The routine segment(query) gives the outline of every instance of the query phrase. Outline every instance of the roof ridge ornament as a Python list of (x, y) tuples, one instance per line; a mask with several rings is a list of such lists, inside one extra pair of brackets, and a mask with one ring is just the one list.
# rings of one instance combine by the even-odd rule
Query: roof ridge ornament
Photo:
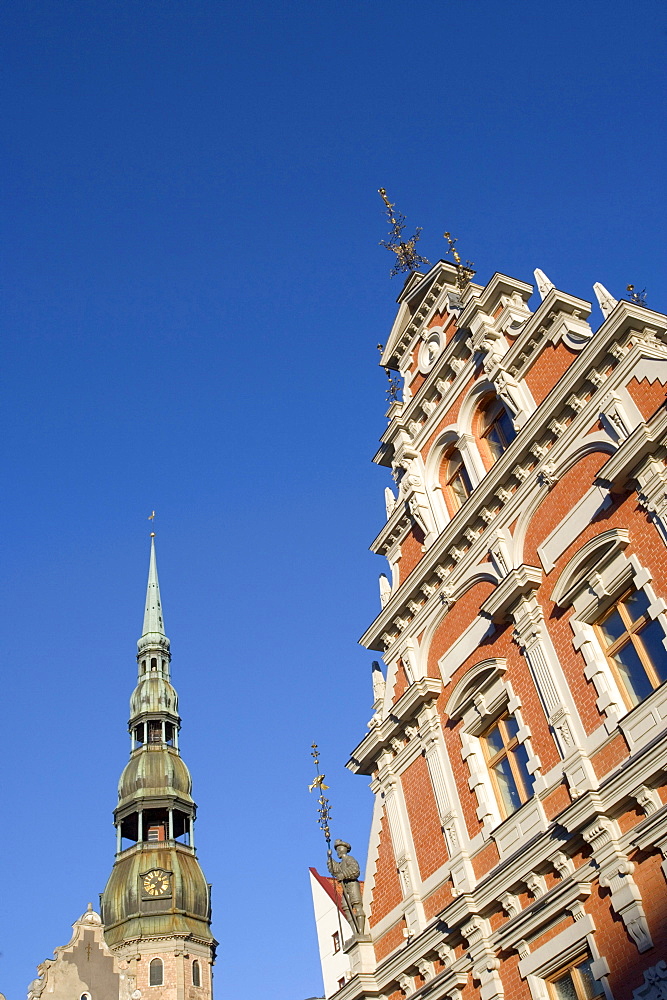
[(394, 212), (394, 205), (388, 200), (386, 189), (381, 188), (377, 190), (385, 203), (387, 217), (391, 227), (389, 233), (390, 237), (388, 241), (381, 240), (379, 244), (385, 247), (396, 255), (396, 261), (390, 272), (390, 278), (401, 272), (410, 272), (417, 271), (422, 263), (430, 266), (430, 261), (416, 252), (415, 246), (420, 237), (423, 228), (418, 226), (412, 237), (405, 242), (401, 237), (406, 224), (405, 217), (401, 212)]
[(555, 288), (555, 286), (544, 272), (539, 268), (534, 268), (534, 275), (538, 291), (542, 300), (545, 298), (549, 291)]
[(617, 304), (617, 301), (603, 284), (596, 281), (593, 285), (593, 290), (598, 302), (601, 311), (605, 319), (609, 316)]
[(448, 249), (444, 255), (452, 254), (457, 273), (457, 286), (460, 294), (470, 282), (475, 273), (474, 266), (474, 262), (467, 260), (464, 266), (458, 252), (454, 246), (458, 242), (458, 238), (453, 238), (450, 232), (444, 232), (444, 238), (448, 244)]

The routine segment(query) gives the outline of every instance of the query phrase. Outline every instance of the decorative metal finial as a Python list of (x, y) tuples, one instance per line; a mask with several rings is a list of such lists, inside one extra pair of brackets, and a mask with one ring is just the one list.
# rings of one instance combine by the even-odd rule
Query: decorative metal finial
[(626, 286), (629, 294), (629, 300), (634, 304), (648, 309), (646, 298), (646, 288), (636, 292), (634, 284), (630, 284)]
[(444, 232), (444, 238), (448, 244), (448, 249), (445, 255), (451, 254), (454, 261), (457, 273), (457, 287), (461, 293), (469, 283), (474, 273), (474, 262), (467, 259), (465, 265), (462, 263), (461, 258), (455, 246), (458, 241), (458, 238), (453, 238), (449, 232)]
[[(388, 380), (389, 385), (386, 391), (386, 396), (389, 402), (393, 402), (397, 400), (401, 388), (401, 384), (399, 379), (393, 375), (391, 369), (388, 367), (383, 367)], [(384, 351), (384, 345), (378, 342), (377, 347), (381, 357)]]
[(379, 192), (385, 204), (387, 217), (390, 224), (390, 239), (386, 241), (379, 241), (381, 245), (393, 252), (396, 256), (395, 264), (390, 273), (392, 277), (401, 272), (410, 272), (418, 270), (421, 264), (430, 265), (429, 261), (417, 253), (415, 247), (416, 243), (420, 238), (422, 227), (418, 227), (412, 237), (406, 241), (402, 240), (401, 236), (406, 224), (405, 217), (401, 212), (394, 212), (394, 205), (389, 202), (385, 189), (380, 187)]
[(316, 743), (312, 743), (311, 755), (314, 759), (316, 772), (315, 778), (309, 787), (310, 792), (317, 788), (320, 792), (318, 800), (318, 824), (324, 835), (327, 846), (328, 854), (331, 855), (331, 839), (329, 823), (331, 818), (331, 811), (329, 802), (323, 791), (329, 787), (324, 784), (325, 775), (320, 772), (319, 749)]

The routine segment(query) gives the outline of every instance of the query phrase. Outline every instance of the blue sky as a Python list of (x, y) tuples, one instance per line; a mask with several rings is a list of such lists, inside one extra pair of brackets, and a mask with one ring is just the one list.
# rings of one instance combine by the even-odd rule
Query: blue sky
[(343, 769), (371, 714), (371, 658), (355, 641), (379, 609), (377, 576), (385, 566), (366, 549), (382, 523), (386, 471), (369, 463), (384, 425), (384, 380), (375, 346), (387, 338), (401, 279), (390, 280), (379, 185), (423, 233), (420, 250), (433, 261), (444, 253), (443, 230), (451, 230), (485, 282), (497, 270), (529, 281), (538, 266), (561, 288), (586, 298), (597, 279), (619, 298), (628, 282), (647, 287), (650, 306), (666, 309), (664, 163), (666, 17), (662, 2), (537, 2), (352, 0), (273, 3), (12, 0), (2, 8), (3, 226), (1, 380), (3, 563), (3, 903), (0, 918), (0, 992), (19, 1000), (42, 960), (69, 938), (69, 926), (104, 887), (115, 849), (111, 815), (129, 744), (125, 731), (148, 564), (148, 513), (155, 507), (161, 587), (183, 720), (182, 752), (194, 776), (199, 857), (213, 887), (214, 930), (220, 942), (216, 996), (298, 1000), (322, 993), (306, 869), (325, 861), (312, 798), (310, 744), (317, 738), (331, 789), (335, 830), (364, 858), (372, 803), (366, 782)]

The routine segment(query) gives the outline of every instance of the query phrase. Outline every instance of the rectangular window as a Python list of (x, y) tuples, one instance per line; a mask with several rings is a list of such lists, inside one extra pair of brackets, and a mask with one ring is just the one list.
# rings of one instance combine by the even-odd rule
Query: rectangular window
[(504, 406), (499, 400), (494, 400), (486, 409), (484, 416), (484, 423), (482, 431), (482, 438), (485, 439), (494, 462), (502, 455), (517, 435), (511, 419)]
[(333, 952), (336, 953), (340, 951), (341, 947), (340, 939), (340, 935), (337, 930), (332, 936)]
[(604, 995), (602, 984), (594, 978), (591, 969), (591, 956), (580, 956), (573, 964), (558, 972), (548, 983), (550, 995), (554, 1000), (593, 1000)]
[(447, 485), (450, 491), (450, 495), (454, 503), (456, 509), (461, 508), (472, 492), (472, 484), (466, 468), (460, 455), (458, 452), (454, 452), (451, 457), (448, 465), (447, 476)]
[(621, 597), (598, 621), (596, 627), (608, 660), (618, 679), (630, 707), (638, 704), (667, 679), (667, 652), (663, 644), (665, 633), (659, 621), (650, 618), (648, 614), (649, 601), (644, 591), (633, 589)]
[(159, 825), (155, 825), (149, 826), (147, 833), (147, 841), (165, 841), (165, 826), (161, 824)]
[(504, 817), (508, 817), (533, 795), (533, 780), (527, 769), (528, 757), (525, 747), (516, 739), (519, 727), (515, 718), (509, 714), (497, 720), (493, 725), (481, 738), (487, 764), (498, 800)]

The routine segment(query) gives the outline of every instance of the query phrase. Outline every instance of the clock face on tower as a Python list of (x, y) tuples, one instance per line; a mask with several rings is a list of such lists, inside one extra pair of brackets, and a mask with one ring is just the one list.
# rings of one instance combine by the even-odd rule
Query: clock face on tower
[(143, 890), (148, 896), (155, 897), (165, 896), (169, 894), (171, 885), (170, 880), (172, 874), (160, 869), (154, 869), (141, 876)]

